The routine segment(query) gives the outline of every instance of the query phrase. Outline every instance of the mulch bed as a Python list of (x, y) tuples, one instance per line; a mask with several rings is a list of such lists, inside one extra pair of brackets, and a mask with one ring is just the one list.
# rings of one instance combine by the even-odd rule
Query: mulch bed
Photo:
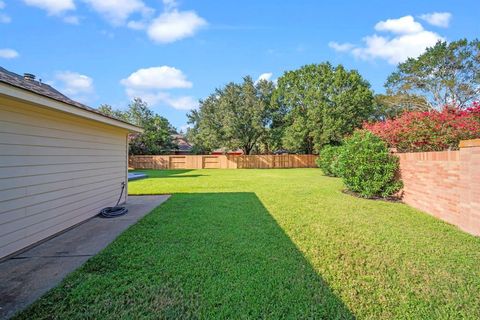
[(364, 197), (362, 196), (358, 193), (345, 189), (341, 191), (343, 192), (342, 193), (353, 196), (358, 198), (370, 200), (385, 201), (389, 202), (400, 203), (402, 202), (401, 197), (402, 196), (397, 196), (381, 197), (377, 196), (373, 197)]

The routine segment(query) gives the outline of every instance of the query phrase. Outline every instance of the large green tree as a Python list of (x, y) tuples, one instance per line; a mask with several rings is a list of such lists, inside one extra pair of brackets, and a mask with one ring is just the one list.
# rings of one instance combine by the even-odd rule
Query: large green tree
[(464, 39), (448, 43), (440, 41), (417, 58), (410, 58), (406, 61), (398, 65), (397, 70), (388, 77), (385, 85), (388, 90), (397, 95), (423, 95), (427, 100), (431, 108), (440, 108), (453, 105), (461, 108), (480, 98), (480, 43), (477, 39), (470, 42)]
[(319, 151), (323, 145), (340, 143), (345, 134), (351, 133), (373, 114), (373, 94), (367, 81), (355, 70), (347, 70), (341, 65), (335, 67), (328, 63), (306, 65), (296, 70), (287, 72), (278, 79), (278, 84), (273, 99), (277, 112), (284, 115), (284, 121), (283, 143), (286, 148), (292, 151), (307, 153), (311, 153)]
[(128, 122), (143, 128), (144, 132), (140, 134), (134, 134), (130, 135), (129, 153), (133, 155), (144, 154), (150, 154), (152, 155), (168, 153), (177, 147), (172, 140), (171, 135), (176, 132), (175, 128), (171, 125), (167, 119), (157, 114), (150, 110), (146, 102), (139, 98), (135, 98), (128, 106), (127, 110), (123, 111), (114, 109), (108, 105), (101, 105), (97, 110), (105, 114)]
[(204, 152), (220, 147), (225, 147), (231, 149), (241, 148), (245, 154), (250, 154), (266, 141), (271, 123), (271, 98), (274, 87), (272, 82), (263, 80), (256, 83), (247, 75), (241, 83), (229, 83), (222, 88), (218, 89), (204, 100), (200, 100), (200, 108), (189, 113), (188, 117), (191, 127), (188, 132), (189, 140), (200, 150)]

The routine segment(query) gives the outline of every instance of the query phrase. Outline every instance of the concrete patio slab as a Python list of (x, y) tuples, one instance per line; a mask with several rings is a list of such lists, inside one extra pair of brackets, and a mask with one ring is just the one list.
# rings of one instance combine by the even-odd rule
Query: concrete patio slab
[(129, 196), (127, 206), (129, 211), (127, 215), (108, 219), (97, 217), (91, 219), (75, 227), (0, 263), (0, 319), (6, 319), (12, 316), (18, 311), (23, 309), (59, 283), (67, 275), (79, 267), (91, 257), (96, 254), (114, 240), (121, 233), (160, 204), (168, 199), (169, 195), (160, 195), (158, 196)]

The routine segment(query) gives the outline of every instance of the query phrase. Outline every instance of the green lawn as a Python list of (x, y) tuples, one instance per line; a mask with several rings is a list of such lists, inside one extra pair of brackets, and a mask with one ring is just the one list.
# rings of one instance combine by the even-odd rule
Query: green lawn
[(67, 319), (78, 318), (102, 318), (130, 319), (147, 318), (256, 319), (260, 318), (279, 319), (338, 319), (349, 318), (390, 319), (394, 318), (427, 319), (480, 319), (480, 239), (466, 234), (451, 226), (403, 204), (360, 199), (342, 193), (341, 180), (323, 176), (318, 169), (278, 170), (200, 170), (148, 171), (150, 178), (129, 183), (129, 194), (173, 194), (170, 199), (120, 236), (117, 240), (18, 317), (22, 319), (49, 318)]

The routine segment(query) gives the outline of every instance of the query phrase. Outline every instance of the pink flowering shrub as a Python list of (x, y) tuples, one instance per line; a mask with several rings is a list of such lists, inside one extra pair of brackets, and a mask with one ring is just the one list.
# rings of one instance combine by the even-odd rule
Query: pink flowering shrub
[(474, 102), (470, 108), (462, 110), (450, 108), (445, 108), (441, 111), (415, 112), (406, 112), (397, 118), (379, 122), (369, 123), (364, 123), (363, 128), (373, 133), (383, 139), (390, 147), (395, 148), (400, 152), (439, 151), (451, 149), (458, 149), (460, 140), (480, 138), (480, 102)]

